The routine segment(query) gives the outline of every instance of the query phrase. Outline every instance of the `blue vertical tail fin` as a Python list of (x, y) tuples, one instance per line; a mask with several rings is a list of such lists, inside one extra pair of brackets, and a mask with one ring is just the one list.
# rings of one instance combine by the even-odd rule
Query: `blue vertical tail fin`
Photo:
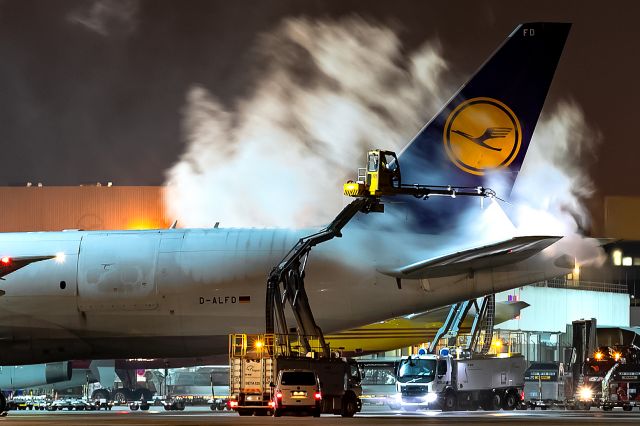
[[(489, 186), (489, 179), (499, 173), (504, 184), (499, 196), (507, 196), (522, 165), (571, 26), (569, 23), (528, 23), (519, 25), (506, 40), (430, 122), (426, 124), (399, 155), (403, 184), (422, 184), (468, 186)], [(387, 205), (393, 209), (403, 209), (402, 214), (418, 232), (437, 233), (465, 210), (465, 206), (474, 200), (433, 200), (425, 202), (414, 200), (398, 205)]]

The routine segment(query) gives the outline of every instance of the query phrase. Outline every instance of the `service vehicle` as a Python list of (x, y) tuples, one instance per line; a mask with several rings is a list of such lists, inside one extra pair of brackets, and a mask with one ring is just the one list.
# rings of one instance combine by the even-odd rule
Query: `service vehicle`
[(545, 410), (554, 407), (560, 407), (565, 405), (565, 375), (563, 363), (547, 362), (533, 362), (525, 372), (524, 379), (524, 401), (525, 408)]
[(429, 354), (422, 350), (418, 355), (401, 358), (396, 375), (397, 399), (402, 409), (410, 411), (422, 408), (449, 411), (460, 409), (475, 409), (479, 406), (486, 410), (514, 410), (521, 401), (521, 394), (524, 387), (524, 374), (527, 362), (518, 354), (483, 355), (457, 352), (455, 357), (448, 348), (442, 348), (439, 354)]
[(113, 401), (111, 401), (105, 398), (101, 398), (99, 399), (95, 399), (93, 402), (94, 405), (97, 411), (102, 409), (107, 410), (111, 410), (114, 404)]
[(361, 371), (362, 379), (362, 400), (363, 404), (381, 405), (387, 405), (392, 409), (399, 409), (400, 407), (395, 397), (396, 393), (396, 382), (395, 373), (398, 363), (398, 359), (384, 358), (375, 358), (377, 359), (358, 360), (358, 365)]
[(167, 411), (184, 411), (186, 405), (184, 400), (180, 398), (171, 398), (166, 400), (162, 401), (162, 404), (166, 412)]
[(569, 408), (581, 410), (588, 410), (592, 407), (600, 407), (602, 399), (602, 383), (607, 373), (616, 363), (619, 356), (616, 352), (610, 353), (610, 347), (599, 347), (592, 357), (587, 357), (580, 367), (581, 372), (578, 378), (575, 394), (573, 398), (567, 402)]
[(274, 404), (273, 404), (275, 388), (269, 385), (276, 382), (281, 370), (305, 370), (314, 372), (318, 376), (321, 386), (322, 397), (320, 401), (321, 412), (351, 417), (361, 410), (361, 376), (357, 363), (351, 359), (336, 357), (317, 357), (317, 352), (309, 353), (314, 357), (307, 357), (305, 353), (298, 351), (299, 345), (298, 341), (286, 335), (270, 334), (230, 334), (230, 394), (229, 407), (242, 416), (274, 414)]
[(630, 411), (635, 407), (640, 407), (640, 364), (618, 362), (607, 372), (602, 382), (602, 409), (605, 411), (610, 411), (615, 407), (621, 407), (625, 411)]
[(287, 411), (311, 413), (315, 417), (320, 417), (321, 411), (321, 403), (322, 397), (319, 379), (315, 371), (294, 369), (295, 370), (282, 370), (279, 372), (277, 382), (271, 386), (274, 390), (271, 405), (274, 417), (278, 417)]
[(228, 408), (228, 399), (226, 398), (210, 398), (207, 402), (207, 403), (212, 411), (217, 411), (215, 410), (222, 411)]
[(29, 410), (33, 408), (33, 404), (30, 396), (26, 395), (17, 395), (7, 401), (7, 410), (25, 410), (29, 409)]

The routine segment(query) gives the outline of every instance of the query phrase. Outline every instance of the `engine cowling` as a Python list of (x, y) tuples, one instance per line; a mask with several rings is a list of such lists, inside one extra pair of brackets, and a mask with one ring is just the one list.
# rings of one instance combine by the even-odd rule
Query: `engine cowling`
[(67, 361), (50, 363), (15, 366), (5, 366), (0, 368), (0, 389), (18, 389), (37, 386), (41, 386), (70, 380), (72, 375), (71, 363)]

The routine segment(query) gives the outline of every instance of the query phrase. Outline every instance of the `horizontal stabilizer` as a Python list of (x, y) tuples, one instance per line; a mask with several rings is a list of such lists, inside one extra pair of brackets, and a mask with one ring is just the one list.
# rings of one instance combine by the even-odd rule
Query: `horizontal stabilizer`
[(44, 260), (51, 259), (55, 258), (55, 255), (49, 255), (45, 256), (28, 256), (8, 257), (4, 257), (0, 259), (0, 278), (5, 276), (32, 263)]
[(419, 262), (403, 267), (391, 269), (379, 269), (380, 273), (399, 279), (424, 279), (458, 275), (465, 273), (507, 265), (522, 261), (538, 253), (563, 237), (553, 236), (521, 236), (497, 243), (477, 248), (466, 250), (437, 258)]
[[(498, 324), (515, 318), (520, 315), (522, 309), (524, 309), (530, 306), (529, 304), (523, 301), (504, 301), (495, 303), (495, 323)], [(446, 316), (451, 306), (446, 306), (444, 307), (438, 308), (410, 315), (410, 319), (417, 322), (432, 323), (441, 323)], [(475, 307), (472, 306), (469, 312), (470, 315), (476, 315)]]

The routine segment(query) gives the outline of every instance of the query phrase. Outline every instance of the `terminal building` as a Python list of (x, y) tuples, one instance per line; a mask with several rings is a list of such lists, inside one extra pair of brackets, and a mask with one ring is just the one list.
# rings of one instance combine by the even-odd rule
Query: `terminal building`
[[(495, 326), (495, 335), (514, 352), (520, 352), (530, 361), (567, 361), (565, 349), (571, 345), (571, 322), (578, 319), (596, 318), (599, 326), (627, 329), (640, 325), (640, 307), (635, 304), (636, 291), (640, 292), (640, 231), (634, 220), (640, 216), (640, 198), (628, 197), (606, 197), (605, 204), (604, 236), (611, 238), (602, 245), (607, 257), (603, 265), (577, 268), (566, 276), (497, 294), (496, 301), (523, 301), (531, 305), (522, 310), (518, 317)], [(4, 207), (0, 212), (0, 232), (55, 231), (70, 229), (94, 230), (115, 229), (157, 229), (172, 226), (173, 218), (167, 217), (164, 187), (144, 186), (117, 187), (109, 183), (66, 187), (49, 187), (38, 184), (0, 188), (0, 201)], [(165, 386), (175, 386), (180, 393), (208, 389), (207, 382), (213, 383), (211, 369), (194, 368), (174, 371)], [(412, 353), (416, 347), (399, 349), (366, 357), (395, 357)]]

